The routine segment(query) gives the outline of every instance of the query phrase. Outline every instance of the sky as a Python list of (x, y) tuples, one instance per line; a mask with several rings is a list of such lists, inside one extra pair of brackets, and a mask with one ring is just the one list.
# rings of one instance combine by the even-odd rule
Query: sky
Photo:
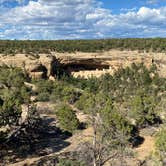
[(70, 39), (84, 39), (117, 38), (137, 38), (162, 37), (166, 37), (166, 0), (0, 0), (0, 39), (25, 40), (47, 40)]

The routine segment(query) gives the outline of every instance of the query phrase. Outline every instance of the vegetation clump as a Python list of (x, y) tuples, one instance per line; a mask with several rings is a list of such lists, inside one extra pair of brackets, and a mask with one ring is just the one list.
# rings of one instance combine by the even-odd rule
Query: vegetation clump
[[(0, 128), (14, 126), (19, 126), (19, 119), (22, 112), (21, 108), (23, 104), (28, 105), (32, 105), (31, 98), (32, 95), (36, 97), (35, 102), (41, 101), (55, 104), (54, 115), (58, 122), (58, 126), (62, 131), (66, 131), (73, 134), (79, 129), (80, 125), (77, 113), (81, 113), (86, 116), (88, 123), (92, 130), (92, 136), (90, 140), (84, 143), (85, 146), (80, 145), (80, 148), (78, 160), (88, 165), (102, 166), (108, 161), (112, 161), (116, 158), (122, 161), (131, 156), (128, 152), (137, 143), (139, 136), (139, 131), (145, 128), (153, 126), (158, 127), (160, 123), (165, 123), (160, 120), (160, 112), (164, 110), (163, 102), (165, 97), (166, 85), (166, 79), (159, 76), (155, 64), (148, 68), (142, 63), (140, 64), (133, 64), (129, 67), (121, 68), (112, 75), (106, 74), (98, 78), (93, 77), (88, 79), (78, 78), (74, 78), (70, 76), (59, 77), (56, 81), (44, 80), (29, 80), (21, 69), (17, 68), (9, 68), (5, 66), (0, 68)], [(156, 147), (160, 155), (165, 157), (165, 128), (156, 136)], [(28, 107), (30, 111), (28, 122), (23, 126), (29, 126), (27, 131), (31, 131), (29, 128), (32, 127), (37, 130), (35, 123), (38, 119), (36, 116), (36, 107)], [(28, 81), (37, 87), (35, 91), (33, 91), (25, 86), (24, 82)], [(0, 129), (0, 138), (3, 142), (8, 135), (8, 131), (4, 132)], [(64, 165), (80, 164), (73, 161), (69, 161), (65, 160), (60, 162)]]
[(61, 107), (56, 111), (57, 120), (58, 118), (60, 128), (65, 131), (67, 131), (71, 133), (72, 133), (78, 129), (80, 124), (75, 113), (69, 106), (65, 105)]
[(36, 110), (34, 106), (32, 109), (31, 105), (33, 105), (30, 100), (31, 90), (27, 87), (25, 86), (24, 82), (28, 81), (30, 79), (26, 77), (26, 73), (25, 73), (19, 68), (3, 66), (1, 66), (0, 69), (0, 120), (0, 140), (7, 141), (12, 140), (10, 139), (14, 137), (13, 136), (17, 137), (17, 135), (20, 131), (23, 126), (21, 126), (21, 115), (23, 111), (22, 105), (27, 105), (28, 110), (27, 115), (28, 116), (23, 118), (27, 119), (26, 124), (27, 122), (28, 127), (32, 127), (34, 124), (28, 122), (36, 121), (32, 118), (32, 114), (33, 116), (35, 115), (36, 117)]
[(164, 128), (162, 129), (158, 132), (156, 136), (156, 140), (155, 144), (158, 152), (161, 159), (162, 160), (164, 160), (166, 156), (166, 129)]
[(88, 52), (107, 51), (111, 49), (128, 50), (135, 50), (150, 52), (148, 51), (161, 52), (165, 52), (166, 44), (165, 46), (166, 40), (165, 38), (157, 38), (151, 39), (153, 38), (142, 39), (136, 38), (130, 39), (132, 38), (128, 38), (126, 39), (116, 39), (86, 40), (68, 40), (48, 41), (27, 41), (29, 40), (20, 41), (14, 40), (16, 41), (2, 40), (0, 42), (0, 53), (4, 55), (9, 55), (13, 56), (14, 54), (19, 53), (29, 54), (37, 58), (39, 53), (50, 53), (50, 51), (65, 52), (77, 52), (75, 51)]

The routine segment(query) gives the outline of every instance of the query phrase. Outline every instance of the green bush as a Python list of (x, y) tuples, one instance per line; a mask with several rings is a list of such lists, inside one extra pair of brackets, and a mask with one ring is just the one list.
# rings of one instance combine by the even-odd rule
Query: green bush
[(59, 122), (60, 128), (65, 131), (71, 132), (72, 133), (79, 128), (79, 120), (78, 120), (76, 115), (75, 113), (69, 106), (65, 105), (61, 107), (59, 107), (61, 108), (57, 110), (56, 113), (57, 118)]
[(4, 65), (5, 66), (1, 66), (0, 69), (0, 80), (1, 84), (2, 84), (9, 88), (12, 87), (16, 87), (20, 88), (20, 86), (23, 86), (24, 82), (27, 78), (26, 77), (26, 73), (23, 73), (23, 72), (20, 68), (8, 67)]
[(21, 112), (21, 104), (26, 103), (26, 104), (30, 102), (30, 93), (28, 89), (24, 84), (24, 83), (26, 80), (27, 79), (24, 72), (19, 68), (9, 67), (5, 66), (1, 66), (0, 69), (0, 82), (2, 86), (2, 87), (0, 90), (1, 100), (4, 102), (1, 102), (0, 113), (0, 126), (10, 125), (14, 125), (18, 123), (18, 120), (20, 116)]
[(155, 159), (157, 160), (162, 164), (160, 165), (165, 165), (166, 153), (166, 129), (164, 128), (162, 129), (157, 133), (155, 143), (156, 150), (154, 154)]
[(136, 125), (139, 127), (146, 127), (147, 125), (151, 125), (158, 121), (158, 117), (159, 119), (158, 115), (157, 104), (154, 96), (146, 96), (144, 93), (144, 96), (140, 95), (138, 95), (132, 98), (131, 103), (131, 107), (129, 112), (132, 118), (136, 120)]
[(20, 100), (17, 100), (14, 96), (10, 96), (6, 99), (5, 100), (1, 108), (0, 109), (0, 126), (11, 125), (17, 124), (21, 114), (21, 105), (19, 101)]
[(44, 101), (49, 101), (50, 94), (47, 92), (42, 92), (38, 94), (36, 100), (39, 101), (46, 102)]
[(103, 131), (107, 133), (104, 135), (108, 135), (108, 137), (106, 137), (106, 140), (112, 139), (112, 145), (115, 144), (115, 146), (119, 145), (126, 146), (130, 142), (128, 141), (132, 141), (132, 137), (133, 137), (137, 135), (137, 131), (135, 130), (133, 125), (131, 125), (131, 124), (124, 115), (122, 115), (120, 111), (119, 111), (115, 108), (113, 103), (111, 101), (107, 102), (105, 107), (100, 111), (100, 117), (102, 121), (103, 125), (101, 132)]
[(161, 132), (160, 130), (156, 136), (156, 140), (155, 144), (157, 149), (158, 150), (164, 153), (166, 153), (166, 129), (162, 129)]

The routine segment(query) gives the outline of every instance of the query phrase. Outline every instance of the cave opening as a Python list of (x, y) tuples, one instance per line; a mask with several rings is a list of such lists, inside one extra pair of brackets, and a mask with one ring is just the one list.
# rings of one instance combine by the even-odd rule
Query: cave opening
[(69, 73), (73, 72), (86, 71), (101, 70), (105, 69), (109, 69), (110, 66), (109, 65), (97, 64), (69, 64), (63, 67), (63, 69)]
[(40, 65), (38, 66), (32, 70), (31, 69), (31, 73), (41, 73), (39, 72), (43, 73), (42, 76), (42, 78), (47, 78), (47, 72), (48, 72), (46, 67), (42, 65)]

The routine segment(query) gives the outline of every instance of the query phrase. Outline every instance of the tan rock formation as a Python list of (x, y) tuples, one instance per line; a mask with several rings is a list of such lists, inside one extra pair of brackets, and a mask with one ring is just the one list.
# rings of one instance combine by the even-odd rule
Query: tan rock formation
[(18, 54), (14, 56), (9, 55), (5, 56), (0, 55), (0, 65), (5, 64), (9, 66), (14, 66), (21, 67), (27, 71), (32, 78), (41, 78), (46, 76), (52, 80), (54, 75), (53, 65), (56, 69), (57, 65), (58, 65), (69, 73), (76, 77), (80, 76), (87, 78), (93, 76), (99, 77), (103, 74), (107, 73), (112, 74), (121, 67), (125, 67), (129, 66), (133, 63), (139, 63), (143, 62), (148, 68), (153, 62), (157, 65), (160, 75), (166, 77), (166, 53), (156, 53), (152, 52), (148, 53), (144, 52), (141, 53), (137, 51), (127, 51), (113, 50), (108, 51), (95, 53), (84, 53), (80, 52), (72, 53), (56, 53), (52, 52), (51, 55), (43, 54), (39, 54), (39, 58), (35, 58), (35, 57), (31, 55), (27, 56), (24, 54)]
[(51, 73), (52, 64), (54, 61), (54, 57), (43, 54), (39, 55), (39, 58), (36, 58), (30, 55), (21, 54), (17, 54), (13, 56), (9, 55), (6, 56), (0, 55), (0, 66), (4, 65), (16, 67), (20, 67), (27, 71), (30, 76), (30, 77), (35, 78), (41, 78), (45, 76), (49, 77)]
[[(75, 77), (82, 77), (87, 78), (93, 76), (99, 77), (103, 74), (107, 73), (111, 74), (115, 72), (118, 68), (130, 66), (133, 63), (142, 63), (142, 62), (148, 67), (152, 65), (153, 62), (157, 65), (159, 72), (160, 75), (166, 77), (166, 53), (156, 53), (152, 52), (148, 53), (145, 52), (141, 53), (137, 51), (127, 51), (111, 50), (106, 52), (92, 53), (84, 53), (80, 52), (72, 53), (55, 53), (56, 57), (60, 63), (61, 64), (66, 68), (71, 70), (71, 74)], [(73, 68), (73, 64), (78, 67), (81, 66), (85, 66), (85, 68), (75, 69)], [(95, 66), (97, 67), (92, 70), (92, 69), (88, 70), (89, 66)]]

